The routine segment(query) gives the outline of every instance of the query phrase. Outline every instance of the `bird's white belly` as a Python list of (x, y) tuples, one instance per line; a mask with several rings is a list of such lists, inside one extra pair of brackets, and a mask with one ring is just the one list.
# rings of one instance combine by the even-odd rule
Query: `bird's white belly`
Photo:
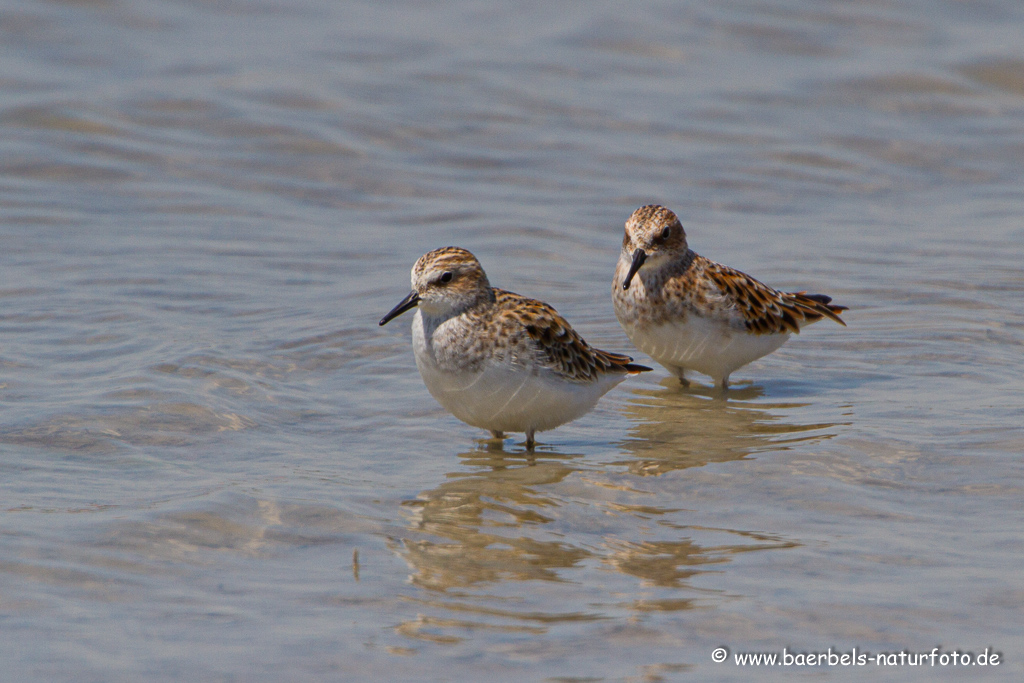
[(673, 372), (680, 368), (694, 370), (718, 380), (727, 376), (735, 370), (778, 349), (789, 337), (788, 333), (755, 335), (732, 327), (725, 322), (710, 320), (691, 315), (684, 323), (674, 323), (626, 328), (627, 334), (636, 347)]
[(625, 379), (626, 373), (607, 374), (592, 382), (575, 382), (556, 376), (547, 368), (510, 361), (486, 361), (477, 369), (450, 369), (439, 365), (428, 342), (418, 315), (413, 325), (413, 342), (415, 359), (422, 378), (430, 394), (447, 410), (467, 424), (488, 430), (518, 432), (549, 430), (586, 414), (606, 392)]
[(602, 395), (625, 378), (625, 374), (610, 376), (596, 382), (586, 383), (571, 383), (544, 376), (545, 371), (534, 373), (520, 366), (489, 365), (479, 372), (449, 372), (439, 369), (426, 359), (417, 358), (417, 364), (424, 382), (432, 396), (447, 410), (467, 424), (490, 430), (516, 432), (548, 430), (582, 416), (592, 408)]

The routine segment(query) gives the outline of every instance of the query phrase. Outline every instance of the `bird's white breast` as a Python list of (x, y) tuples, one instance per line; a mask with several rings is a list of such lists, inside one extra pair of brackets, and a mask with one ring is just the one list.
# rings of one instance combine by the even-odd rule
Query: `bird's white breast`
[(681, 322), (672, 322), (644, 326), (624, 325), (627, 335), (636, 346), (659, 363), (674, 371), (679, 368), (694, 370), (717, 379), (726, 377), (735, 370), (778, 349), (790, 337), (786, 333), (757, 335), (738, 329), (722, 321), (691, 315)]
[(448, 352), (453, 332), (447, 325), (457, 326), (457, 318), (435, 324), (417, 311), (412, 325), (414, 353), (418, 369), (429, 392), (448, 411), (467, 424), (489, 430), (519, 432), (530, 430), (544, 431), (578, 418), (590, 410), (601, 396), (625, 378), (625, 373), (607, 374), (592, 382), (575, 382), (556, 375), (549, 369), (525, 359), (508, 357), (496, 359), (484, 352), (476, 362), (460, 366), (449, 362), (451, 356)]

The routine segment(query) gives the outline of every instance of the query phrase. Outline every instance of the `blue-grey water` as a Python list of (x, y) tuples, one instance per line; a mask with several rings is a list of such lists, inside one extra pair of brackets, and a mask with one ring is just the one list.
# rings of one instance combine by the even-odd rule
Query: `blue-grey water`
[[(1015, 0), (916, 0), (657, 2), (328, 2), (324, 0), (5, 0), (0, 10), (0, 679), (15, 681), (435, 681), (884, 680), (1020, 680), (1024, 673), (1024, 265), (1024, 7)], [(782, 288), (826, 292), (848, 307), (846, 328), (823, 321), (736, 374), (726, 401), (702, 384), (684, 391), (660, 369), (620, 385), (585, 418), (543, 435), (533, 458), (516, 435), (501, 450), (442, 410), (424, 389), (411, 356), (408, 315), (381, 329), (376, 321), (408, 292), (410, 265), (428, 249), (455, 243), (477, 254), (495, 285), (550, 302), (594, 345), (637, 356), (614, 319), (609, 291), (625, 218), (650, 201), (678, 212), (695, 250)], [(996, 667), (737, 666), (734, 653), (931, 651), (1000, 652)]]

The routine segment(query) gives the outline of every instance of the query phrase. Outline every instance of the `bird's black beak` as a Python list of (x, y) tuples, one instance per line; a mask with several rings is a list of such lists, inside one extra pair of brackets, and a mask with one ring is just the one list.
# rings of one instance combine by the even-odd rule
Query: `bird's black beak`
[(412, 291), (397, 305), (380, 320), (379, 325), (382, 326), (403, 313), (417, 306), (419, 302), (420, 298), (416, 291)]
[(642, 248), (637, 248), (633, 253), (632, 262), (624, 280), (622, 286), (623, 290), (627, 290), (634, 276), (639, 270), (645, 262), (647, 255)]

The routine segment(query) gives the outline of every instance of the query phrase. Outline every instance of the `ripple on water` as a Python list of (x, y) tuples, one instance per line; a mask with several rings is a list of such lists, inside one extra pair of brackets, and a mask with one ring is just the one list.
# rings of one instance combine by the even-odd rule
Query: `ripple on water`
[(122, 445), (143, 446), (183, 446), (195, 443), (196, 437), (215, 432), (244, 430), (255, 427), (257, 423), (249, 418), (232, 412), (219, 412), (205, 406), (189, 402), (159, 402), (141, 407), (90, 416), (78, 415), (56, 416), (40, 423), (0, 432), (0, 443), (79, 453), (115, 453)]

